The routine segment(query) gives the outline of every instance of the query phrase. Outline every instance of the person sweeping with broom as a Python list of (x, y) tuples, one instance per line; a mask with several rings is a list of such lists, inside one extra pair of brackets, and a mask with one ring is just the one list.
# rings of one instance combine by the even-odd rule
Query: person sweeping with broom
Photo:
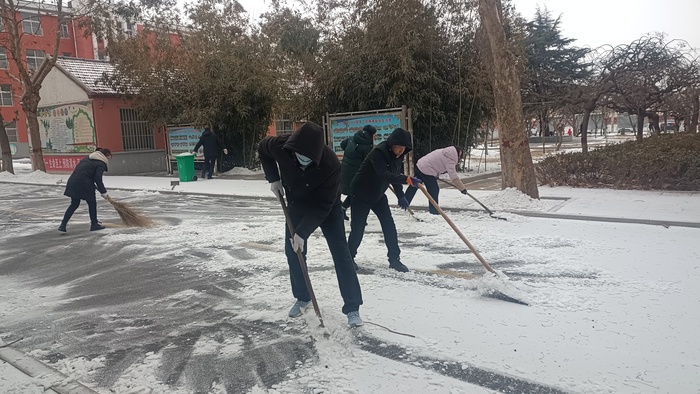
[(98, 190), (103, 198), (108, 199), (107, 191), (103, 183), (103, 173), (108, 171), (109, 160), (112, 156), (111, 151), (105, 148), (97, 148), (97, 150), (84, 158), (80, 161), (73, 171), (66, 184), (65, 195), (71, 198), (71, 203), (67, 209), (58, 230), (62, 232), (66, 232), (67, 224), (75, 211), (79, 206), (81, 200), (85, 200), (87, 204), (91, 223), (90, 231), (96, 231), (106, 228), (100, 224), (97, 219), (97, 205), (96, 201), (95, 190)]
[[(428, 192), (435, 202), (439, 204), (439, 186), (437, 181), (442, 173), (447, 173), (451, 180), (451, 184), (466, 196), (467, 190), (457, 174), (456, 167), (463, 153), (462, 149), (456, 146), (450, 146), (445, 148), (435, 150), (422, 157), (417, 161), (415, 169), (415, 176), (423, 181)], [(410, 204), (417, 190), (414, 188), (408, 190), (405, 194), (406, 199)], [(439, 214), (438, 210), (429, 201), (429, 212), (435, 215)]]
[(341, 165), (335, 153), (324, 144), (324, 133), (322, 127), (308, 121), (293, 133), (263, 139), (259, 144), (258, 153), (266, 178), (270, 184), (272, 192), (283, 202), (283, 195), (287, 195), (290, 226), (285, 225), (285, 251), (290, 273), (292, 293), (297, 300), (288, 312), (289, 317), (299, 317), (311, 302), (311, 296), (299, 257), (298, 252), (305, 260), (307, 249), (307, 239), (320, 226), (332, 256), (341, 295), (344, 301), (342, 312), (347, 315), (348, 325), (354, 327), (364, 325), (358, 311), (363, 302), (360, 285), (347, 244), (339, 190)]

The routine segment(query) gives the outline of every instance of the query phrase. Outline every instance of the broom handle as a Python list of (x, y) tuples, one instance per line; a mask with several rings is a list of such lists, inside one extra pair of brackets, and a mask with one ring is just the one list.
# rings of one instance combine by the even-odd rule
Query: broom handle
[[(413, 211), (409, 208), (407, 208), (407, 210), (410, 214), (412, 216), (417, 219), (418, 219), (415, 215)], [(397, 197), (398, 199), (398, 196), (395, 191), (392, 185), (390, 183), (389, 188)]]
[[(325, 327), (321, 313), (313, 290), (308, 272), (308, 268), (305, 261), (302, 251), (298, 250), (296, 252), (301, 269), (304, 276), (304, 279), (311, 298), (314, 310), (320, 322), (320, 327)], [(281, 204), (284, 213), (287, 226), (292, 237), (294, 236), (295, 232), (285, 201), (282, 195), (278, 194), (278, 198)], [(289, 240), (284, 241), (288, 242)]]
[[(477, 199), (474, 196), (467, 192), (466, 195), (467, 195), (480, 205), (481, 205), (484, 210), (490, 215), (493, 215), (494, 213)], [(445, 180), (441, 179), (438, 177), (437, 179), (447, 184), (456, 188), (456, 186), (452, 183)]]
[(478, 259), (484, 267), (486, 269), (493, 274), (498, 275), (494, 269), (489, 265), (476, 249), (449, 218), (425, 188), (423, 184), (421, 182), (417, 185), (433, 205), (452, 228), (468, 247), (471, 251)]

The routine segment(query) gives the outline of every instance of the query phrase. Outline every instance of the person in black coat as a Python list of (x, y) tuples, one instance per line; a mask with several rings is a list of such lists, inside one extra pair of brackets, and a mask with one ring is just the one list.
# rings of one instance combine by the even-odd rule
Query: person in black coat
[(400, 251), (397, 232), (385, 193), (391, 183), (398, 200), (400, 208), (407, 209), (409, 204), (404, 195), (402, 184), (408, 184), (415, 187), (422, 182), (419, 178), (402, 175), (403, 158), (412, 148), (411, 134), (402, 128), (396, 128), (390, 135), (387, 140), (377, 145), (365, 159), (351, 184), (353, 194), (351, 209), (351, 229), (348, 241), (350, 252), (354, 260), (363, 237), (366, 221), (370, 210), (376, 214), (381, 226), (388, 252), (389, 267), (401, 272), (409, 272), (408, 268), (400, 261)]
[(344, 222), (342, 214), (339, 189), (341, 166), (336, 154), (324, 144), (324, 130), (317, 124), (307, 122), (293, 133), (263, 139), (259, 144), (258, 153), (266, 178), (271, 185), (271, 189), (276, 196), (287, 195), (290, 219), (295, 232), (291, 235), (288, 228), (285, 224), (285, 252), (288, 261), (293, 295), (297, 300), (288, 313), (290, 317), (300, 316), (305, 308), (309, 306), (310, 297), (296, 252), (300, 251), (306, 256), (306, 240), (320, 226), (333, 258), (341, 295), (344, 301), (342, 312), (348, 316), (348, 325), (353, 326), (363, 325), (359, 315), (359, 306), (363, 303), (360, 286), (345, 236)]
[(202, 178), (212, 179), (216, 160), (220, 157), (222, 150), (224, 154), (228, 154), (227, 149), (223, 148), (223, 144), (218, 134), (217, 134), (206, 127), (203, 132), (193, 150), (194, 152), (198, 151), (200, 147), (203, 147), (204, 161), (202, 172)]
[(341, 193), (347, 196), (342, 205), (345, 219), (349, 220), (345, 212), (351, 206), (352, 196), (352, 192), (351, 183), (365, 158), (373, 148), (373, 144), (376, 134), (376, 128), (371, 125), (366, 125), (363, 129), (357, 132), (351, 137), (347, 138), (341, 142), (340, 146), (344, 153), (341, 170), (341, 178), (340, 182), (341, 188)]
[(97, 211), (95, 190), (98, 190), (103, 198), (108, 198), (107, 191), (103, 183), (103, 173), (108, 171), (109, 160), (112, 156), (109, 149), (97, 148), (97, 150), (81, 160), (75, 168), (67, 181), (64, 195), (71, 197), (71, 204), (67, 209), (58, 230), (62, 232), (66, 232), (66, 226), (75, 211), (79, 206), (81, 200), (85, 200), (88, 206), (91, 223), (90, 231), (101, 230), (105, 228), (97, 221)]

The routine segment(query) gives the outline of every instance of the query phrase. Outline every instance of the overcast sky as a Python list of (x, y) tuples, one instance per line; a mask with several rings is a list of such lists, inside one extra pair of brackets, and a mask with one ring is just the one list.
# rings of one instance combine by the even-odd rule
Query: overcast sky
[[(554, 16), (562, 15), (562, 25), (564, 36), (578, 40), (575, 45), (595, 47), (605, 44), (617, 45), (629, 43), (647, 33), (654, 31), (666, 32), (669, 38), (685, 39), (691, 46), (700, 50), (700, 0), (513, 0), (516, 8), (527, 20), (532, 18), (538, 5), (547, 7)], [(238, 0), (249, 13), (256, 18), (269, 6), (271, 0)]]

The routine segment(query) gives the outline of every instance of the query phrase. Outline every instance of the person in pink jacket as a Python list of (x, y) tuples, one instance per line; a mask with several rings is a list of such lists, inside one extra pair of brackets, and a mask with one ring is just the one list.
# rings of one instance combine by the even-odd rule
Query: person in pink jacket
[[(462, 156), (463, 150), (455, 145), (449, 147), (435, 150), (420, 158), (416, 165), (415, 172), (415, 176), (423, 181), (429, 193), (439, 205), (439, 186), (437, 180), (441, 174), (448, 173), (452, 184), (464, 194), (467, 194), (467, 189), (461, 181), (456, 170), (456, 166)], [(416, 188), (409, 188), (405, 194), (406, 199), (410, 203), (417, 190)], [(429, 202), (429, 211), (433, 214), (439, 214), (436, 208)]]

